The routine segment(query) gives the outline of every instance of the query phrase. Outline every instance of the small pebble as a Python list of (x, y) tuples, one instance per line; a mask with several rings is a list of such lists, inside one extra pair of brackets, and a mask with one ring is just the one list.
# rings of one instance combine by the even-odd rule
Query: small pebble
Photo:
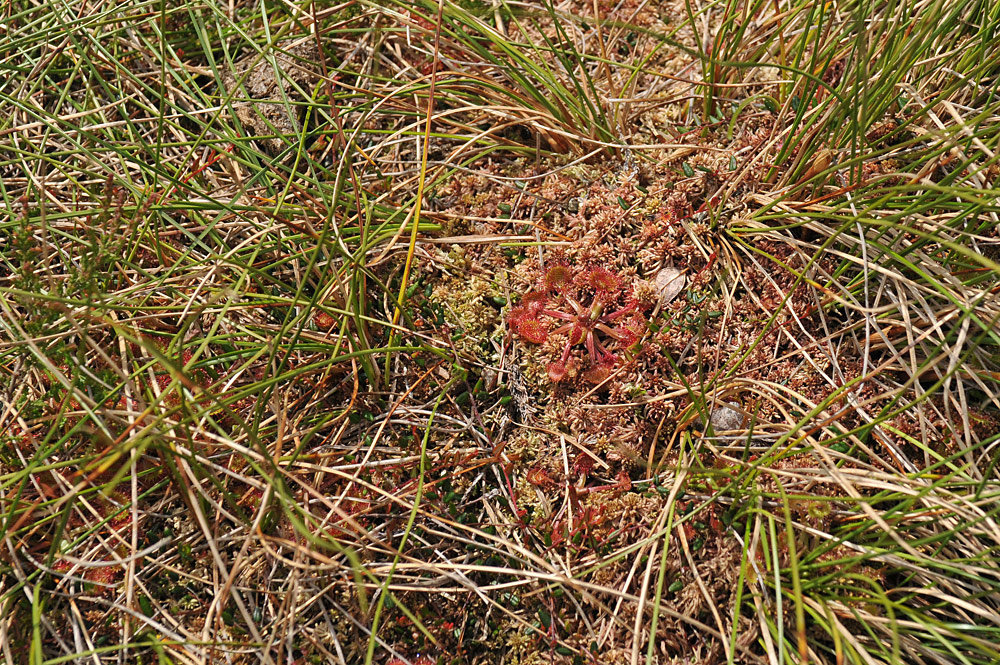
[(741, 429), (744, 421), (744, 416), (737, 410), (739, 406), (728, 403), (721, 403), (710, 413), (710, 422), (715, 432)]

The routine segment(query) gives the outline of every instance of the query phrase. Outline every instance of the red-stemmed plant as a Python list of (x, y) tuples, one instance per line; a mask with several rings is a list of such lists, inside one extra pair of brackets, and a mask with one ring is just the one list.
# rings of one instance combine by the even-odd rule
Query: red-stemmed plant
[[(565, 334), (567, 339), (561, 357), (546, 367), (550, 380), (557, 383), (564, 378), (577, 361), (572, 356), (572, 347), (583, 344), (591, 364), (581, 375), (590, 383), (600, 383), (608, 377), (618, 359), (609, 346), (619, 350), (629, 347), (639, 339), (642, 330), (635, 320), (644, 307), (630, 294), (623, 298), (622, 277), (601, 266), (593, 266), (578, 270), (561, 263), (548, 267), (539, 288), (526, 294), (519, 305), (510, 310), (508, 321), (512, 331), (524, 340), (536, 344), (544, 343), (551, 334)], [(553, 329), (553, 321), (558, 325)]]

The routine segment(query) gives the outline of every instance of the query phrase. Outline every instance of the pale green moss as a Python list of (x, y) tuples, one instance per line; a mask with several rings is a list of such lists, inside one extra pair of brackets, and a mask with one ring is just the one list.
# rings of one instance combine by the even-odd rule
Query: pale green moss
[[(442, 306), (445, 322), (456, 334), (453, 338), (453, 343), (460, 355), (477, 357), (482, 355), (482, 342), (492, 337), (497, 333), (501, 318), (497, 308), (491, 305), (490, 301), (497, 293), (493, 286), (486, 280), (475, 277), (447, 277), (432, 290), (430, 301)], [(461, 266), (466, 262), (463, 251), (453, 250), (448, 256), (453, 265)]]
[(640, 219), (657, 213), (663, 203), (663, 198), (659, 196), (651, 195), (643, 198), (632, 210), (632, 214), (633, 218)]
[(546, 437), (542, 433), (531, 430), (523, 430), (514, 438), (509, 442), (505, 449), (506, 453), (521, 460), (531, 461), (535, 459), (539, 456), (539, 451), (544, 448)]

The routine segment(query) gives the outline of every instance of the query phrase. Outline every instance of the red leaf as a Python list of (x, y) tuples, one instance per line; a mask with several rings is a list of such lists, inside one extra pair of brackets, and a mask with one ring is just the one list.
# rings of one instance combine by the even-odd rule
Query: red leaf
[(605, 363), (591, 367), (583, 373), (583, 377), (588, 383), (597, 384), (601, 383), (611, 375), (611, 366)]
[(533, 313), (539, 312), (544, 306), (548, 300), (548, 296), (546, 293), (538, 291), (533, 291), (526, 294), (522, 297), (520, 308), (521, 307)]
[(524, 340), (537, 344), (544, 343), (548, 337), (548, 326), (543, 322), (537, 319), (525, 319), (517, 324), (516, 329), (518, 333)]
[(314, 315), (314, 321), (318, 329), (323, 330), (328, 330), (334, 326), (336, 322), (334, 318), (328, 313), (320, 311)]
[(549, 363), (547, 368), (548, 377), (552, 382), (557, 383), (563, 379), (567, 372), (567, 363), (560, 361)]
[(538, 344), (545, 342), (548, 336), (548, 324), (539, 318), (537, 311), (532, 306), (522, 304), (512, 309), (509, 314), (508, 319), (509, 324), (514, 332), (527, 341)]
[(619, 277), (610, 271), (599, 266), (588, 269), (587, 276), (587, 282), (599, 293), (612, 293), (617, 291), (620, 287), (620, 281)]
[(615, 336), (619, 342), (619, 346), (625, 348), (629, 347), (636, 343), (640, 338), (640, 334), (635, 330), (626, 326), (620, 326), (614, 329)]
[(571, 282), (572, 276), (569, 268), (563, 264), (557, 264), (548, 268), (543, 279), (543, 283), (546, 289), (550, 291), (562, 289)]
[(579, 324), (574, 324), (570, 333), (569, 340), (569, 344), (572, 346), (582, 343), (587, 333), (587, 329)]

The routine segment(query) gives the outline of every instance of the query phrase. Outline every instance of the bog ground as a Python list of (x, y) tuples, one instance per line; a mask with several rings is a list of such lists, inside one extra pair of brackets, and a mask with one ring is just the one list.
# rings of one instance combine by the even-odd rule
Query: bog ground
[(508, 1), (504, 0), (160, 1), (11, 0), (0, 11), (0, 660), (9, 664), (128, 663), (519, 665), (996, 663), (1000, 658), (1000, 204), (1000, 6), (986, 0)]

